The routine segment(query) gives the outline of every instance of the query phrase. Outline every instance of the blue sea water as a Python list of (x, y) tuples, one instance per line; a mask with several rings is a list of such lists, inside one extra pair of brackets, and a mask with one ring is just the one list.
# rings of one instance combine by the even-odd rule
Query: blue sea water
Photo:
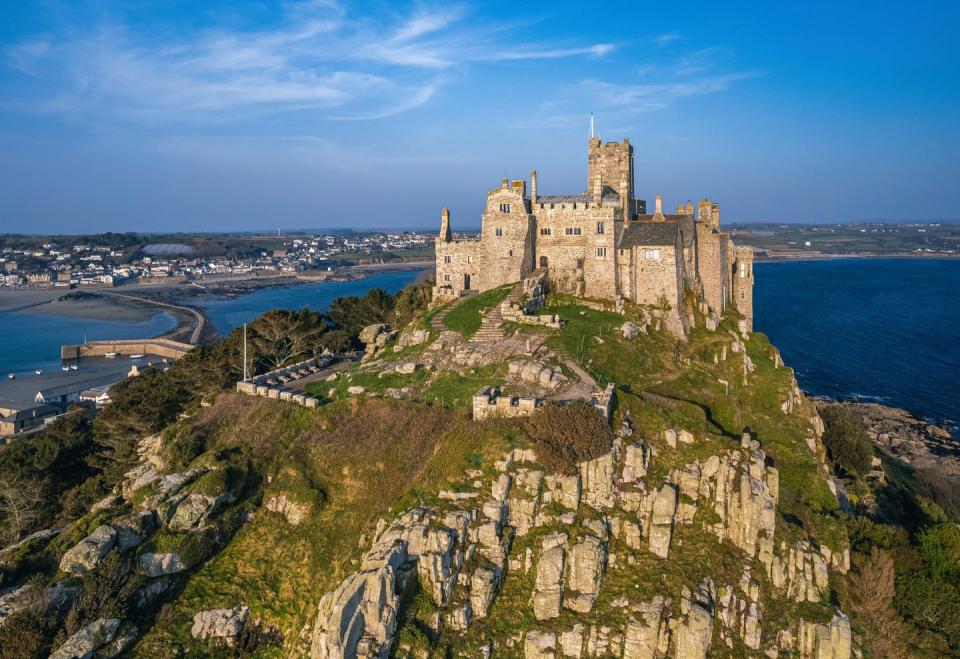
[(930, 419), (944, 419), (956, 424), (960, 416), (960, 260), (913, 259), (844, 259), (827, 261), (760, 263), (755, 264), (754, 318), (755, 330), (766, 333), (780, 350), (786, 363), (795, 369), (799, 385), (809, 393), (841, 398), (857, 397), (912, 411)]
[(154, 337), (172, 330), (177, 324), (176, 318), (166, 312), (161, 312), (146, 320), (133, 322), (102, 320), (72, 317), (61, 317), (19, 312), (0, 312), (0, 335), (4, 340), (4, 349), (0, 354), (0, 377), (6, 377), (6, 373), (33, 373), (34, 369), (56, 370), (60, 368), (60, 347), (64, 344), (81, 343), (85, 340), (133, 339)]
[(371, 288), (381, 288), (392, 294), (413, 283), (423, 271), (411, 270), (382, 273), (361, 279), (348, 281), (333, 281), (264, 288), (235, 298), (206, 300), (199, 303), (219, 333), (225, 335), (243, 323), (251, 321), (263, 313), (276, 308), (291, 310), (306, 308), (316, 311), (322, 311), (328, 308), (331, 302), (338, 297), (355, 295), (362, 296)]

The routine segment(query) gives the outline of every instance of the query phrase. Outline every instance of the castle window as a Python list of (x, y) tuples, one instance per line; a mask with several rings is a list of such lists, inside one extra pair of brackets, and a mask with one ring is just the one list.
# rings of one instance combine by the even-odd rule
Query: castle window
[(580, 258), (582, 259), (577, 259), (576, 263), (576, 267), (581, 270), (584, 266), (584, 259)]
[(499, 208), (501, 212), (508, 213), (510, 212), (510, 204), (508, 203), (502, 203), (504, 204), (500, 204)]
[(467, 264), (472, 263), (472, 256), (467, 256)]
[(747, 271), (747, 265), (745, 262), (741, 262), (740, 265), (740, 276), (741, 278), (745, 278), (748, 276)]
[(508, 256), (511, 257), (513, 256), (513, 250), (508, 250)]
[(503, 235), (503, 231), (502, 228), (499, 227), (495, 229), (495, 235), (498, 236), (498, 237)]
[(450, 281), (451, 277), (450, 274), (445, 274), (444, 277), (444, 281)]
[(566, 227), (565, 230), (565, 235), (569, 236), (576, 235), (581, 235), (581, 228), (577, 227)]
[(648, 250), (644, 250), (644, 259), (659, 260), (660, 258), (660, 250), (656, 249), (652, 249)]
[(444, 258), (444, 263), (446, 264), (450, 264), (452, 261), (452, 257), (448, 255), (445, 255)]
[(603, 222), (598, 222), (597, 225), (597, 233), (600, 234), (604, 234), (605, 232), (605, 226)]
[(604, 247), (600, 247), (596, 249), (596, 256), (602, 258), (606, 257), (606, 248)]
[(540, 229), (540, 235), (548, 236), (552, 235), (552, 229), (549, 227), (544, 227)]

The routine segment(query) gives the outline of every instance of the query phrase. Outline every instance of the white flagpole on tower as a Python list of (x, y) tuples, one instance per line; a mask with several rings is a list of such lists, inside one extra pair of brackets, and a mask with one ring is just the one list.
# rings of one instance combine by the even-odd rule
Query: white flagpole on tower
[(247, 372), (247, 323), (244, 323), (243, 330), (243, 378), (245, 382), (248, 379)]

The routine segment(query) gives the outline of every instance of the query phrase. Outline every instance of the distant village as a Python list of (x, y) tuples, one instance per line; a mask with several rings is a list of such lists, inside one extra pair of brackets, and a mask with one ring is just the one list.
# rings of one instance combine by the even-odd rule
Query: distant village
[(406, 232), (395, 233), (334, 233), (290, 237), (244, 238), (225, 241), (216, 236), (191, 237), (183, 242), (147, 242), (118, 239), (115, 234), (31, 241), (14, 237), (0, 239), (0, 287), (36, 288), (114, 287), (126, 282), (149, 283), (168, 283), (219, 276), (243, 276), (268, 273), (289, 274), (332, 269), (338, 266), (408, 259), (419, 254), (424, 258), (432, 258), (434, 233)]

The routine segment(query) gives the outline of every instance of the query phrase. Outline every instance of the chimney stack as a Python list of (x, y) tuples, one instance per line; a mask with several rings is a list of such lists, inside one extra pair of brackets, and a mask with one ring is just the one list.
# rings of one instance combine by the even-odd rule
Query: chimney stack
[(655, 215), (662, 215), (662, 195), (657, 193), (655, 200)]
[(537, 171), (532, 169), (531, 176), (531, 206), (535, 206), (537, 203)]
[(448, 208), (443, 208), (441, 212), (441, 219), (440, 240), (443, 242), (452, 242), (452, 234), (449, 221), (450, 217), (450, 213)]

